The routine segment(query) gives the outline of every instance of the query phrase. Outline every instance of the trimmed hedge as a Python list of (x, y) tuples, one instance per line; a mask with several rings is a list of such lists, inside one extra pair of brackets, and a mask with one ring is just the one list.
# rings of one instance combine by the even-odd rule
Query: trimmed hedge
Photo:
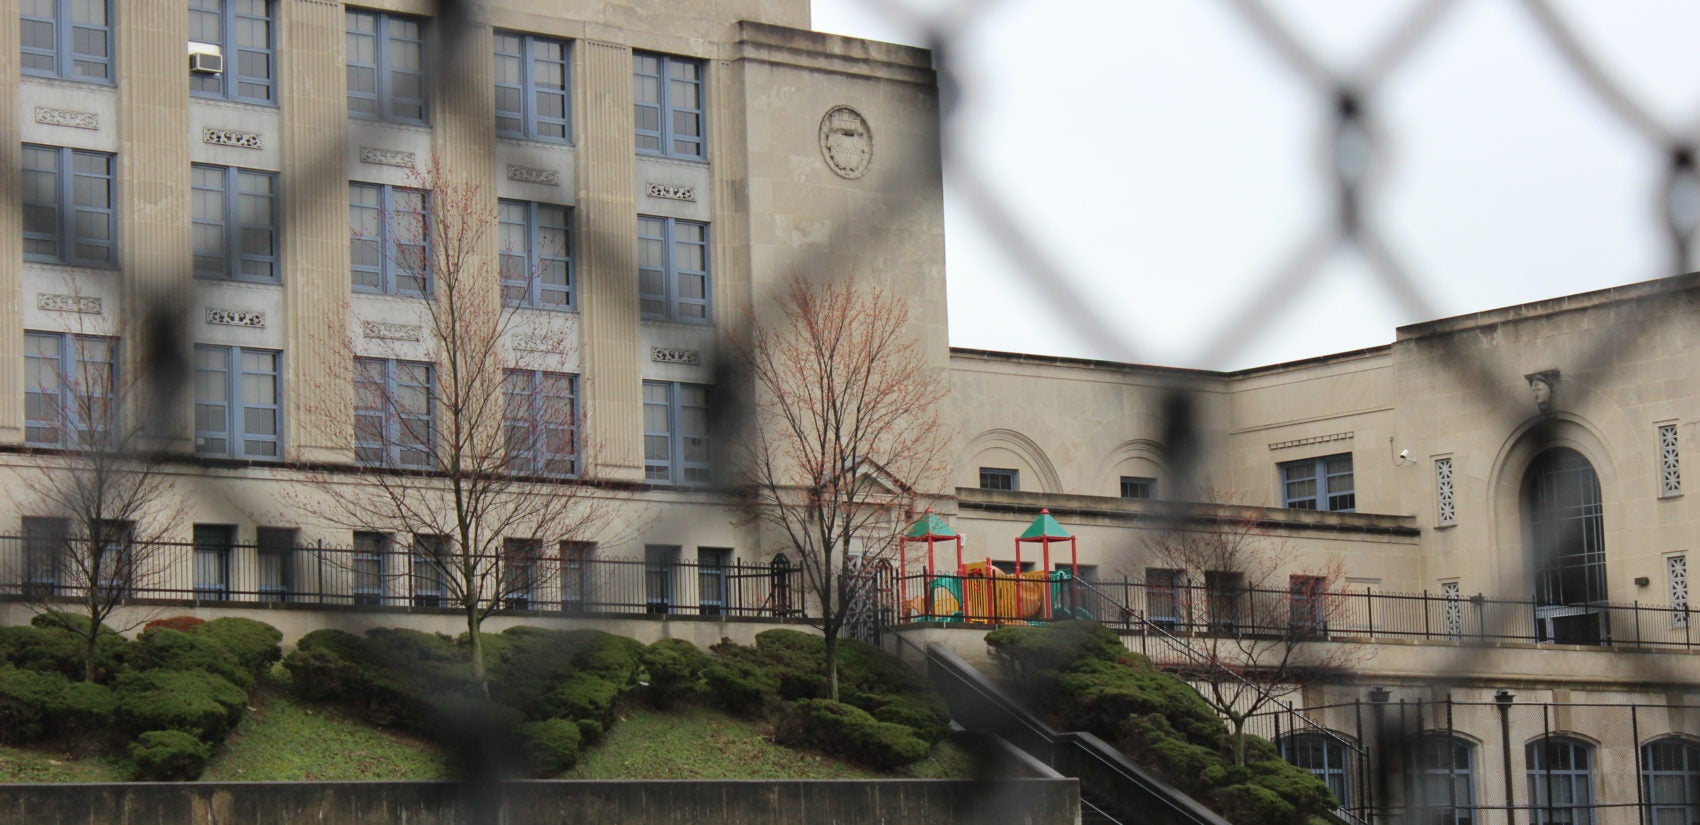
[(211, 755), (211, 747), (186, 733), (176, 730), (155, 730), (142, 733), (136, 742), (132, 743), (129, 750), (135, 767), (134, 778), (141, 780), (166, 781), (189, 781), (199, 777)]
[[(21, 669), (59, 673), (73, 680), (83, 680), (86, 637), (68, 628), (73, 626), (88, 627), (86, 617), (79, 625), (63, 618), (69, 614), (44, 614), (34, 617), (31, 625), (0, 628), (0, 663), (9, 663)], [(130, 645), (123, 637), (108, 628), (103, 627), (96, 639), (95, 662), (95, 681), (108, 682), (125, 667)]]
[(715, 704), (729, 711), (747, 714), (761, 709), (768, 697), (778, 694), (778, 678), (757, 663), (729, 655), (715, 657), (704, 669), (703, 676), (708, 694)]
[(69, 686), (67, 679), (58, 673), (33, 671), (0, 666), (0, 741), (16, 744), (36, 741), (46, 737), (52, 730), (54, 713), (60, 698)]
[(118, 722), (131, 731), (179, 730), (208, 742), (218, 742), (235, 725), (246, 705), (247, 693), (223, 678), (205, 672), (156, 669), (125, 673), (116, 684)]
[(257, 677), (281, 658), (282, 631), (262, 622), (238, 617), (225, 617), (197, 624), (188, 629), (189, 635), (209, 638), (222, 644), (236, 659), (239, 665), (252, 675)]
[(861, 709), (845, 703), (822, 699), (800, 701), (790, 708), (780, 723), (780, 739), (815, 746), (828, 753), (837, 754), (872, 767), (888, 770), (921, 760), (930, 752), (930, 744), (915, 735), (915, 730), (903, 725), (879, 721)]
[(194, 627), (205, 623), (206, 620), (193, 616), (182, 615), (150, 620), (143, 625), (143, 632), (156, 628), (162, 628), (174, 630), (181, 632), (187, 632)]
[(519, 730), (525, 740), (533, 769), (543, 776), (554, 776), (572, 768), (577, 764), (582, 738), (579, 727), (569, 720), (559, 719), (550, 719), (545, 721), (526, 723)]
[(216, 638), (164, 628), (155, 628), (139, 634), (133, 648), (131, 665), (138, 670), (162, 669), (184, 671), (201, 671), (218, 676), (246, 691), (253, 687), (255, 676), (253, 672), (243, 667), (235, 654)]
[(709, 663), (709, 657), (689, 641), (678, 639), (663, 639), (654, 643), (644, 650), (639, 660), (649, 677), (648, 696), (656, 706), (664, 708), (695, 695), (700, 688), (703, 671)]

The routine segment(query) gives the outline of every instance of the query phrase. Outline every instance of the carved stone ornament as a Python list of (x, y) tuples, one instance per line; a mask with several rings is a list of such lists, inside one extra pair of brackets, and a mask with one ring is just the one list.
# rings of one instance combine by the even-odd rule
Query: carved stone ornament
[(699, 365), (702, 361), (700, 351), (687, 349), (660, 347), (651, 347), (651, 361), (659, 363), (667, 363), (693, 365)]
[(45, 311), (96, 314), (102, 314), (102, 298), (93, 296), (39, 293), (36, 297), (37, 309)]
[(1549, 414), (1553, 412), (1556, 407), (1556, 395), (1560, 379), (1560, 372), (1556, 370), (1550, 370), (1526, 375), (1533, 398), (1540, 413)]
[(213, 308), (206, 308), (205, 322), (211, 324), (258, 328), (264, 328), (266, 324), (266, 313), (259, 311)]
[(666, 184), (649, 183), (646, 190), (649, 197), (688, 201), (696, 201), (696, 191), (694, 187)]
[(361, 147), (359, 156), (362, 163), (393, 166), (403, 168), (414, 168), (416, 163), (416, 157), (414, 153), (405, 151), (365, 147)]
[(209, 127), (203, 127), (201, 131), (202, 141), (207, 144), (236, 147), (257, 150), (263, 149), (263, 136), (259, 133), (250, 132), (232, 129)]
[(560, 348), (561, 340), (559, 336), (541, 333), (517, 334), (512, 340), (513, 348), (520, 351), (541, 352), (555, 352)]
[(383, 322), (364, 320), (361, 324), (362, 332), (365, 338), (410, 341), (422, 341), (422, 327), (415, 325)]
[(855, 179), (863, 176), (871, 164), (873, 145), (870, 127), (864, 117), (856, 110), (847, 106), (837, 106), (827, 111), (820, 122), (819, 131), (820, 148), (826, 164), (835, 174), (847, 179)]
[(558, 186), (562, 183), (559, 170), (513, 165), (508, 165), (507, 170), (507, 178), (512, 181), (553, 186)]
[(99, 130), (99, 115), (93, 112), (38, 106), (33, 109), (33, 120), (39, 124), (94, 130)]

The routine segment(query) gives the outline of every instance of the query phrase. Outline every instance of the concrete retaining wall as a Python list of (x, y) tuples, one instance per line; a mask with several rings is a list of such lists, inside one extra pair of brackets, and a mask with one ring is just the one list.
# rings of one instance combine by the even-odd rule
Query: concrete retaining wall
[(422, 782), (70, 784), (60, 785), (0, 785), (0, 824), (43, 825), (50, 823), (102, 823), (106, 825), (374, 825), (378, 823), (437, 825), (488, 823), (620, 823), (627, 825), (895, 825), (903, 824), (1074, 825), (1080, 816), (1077, 783), (1072, 779), (1016, 779), (981, 782), (952, 780), (674, 781), (524, 781), (482, 786)]

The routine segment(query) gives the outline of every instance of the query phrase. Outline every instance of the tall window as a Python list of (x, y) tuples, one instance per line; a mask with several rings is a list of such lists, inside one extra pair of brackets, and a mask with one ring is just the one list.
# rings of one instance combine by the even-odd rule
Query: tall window
[(1019, 489), (1019, 474), (1017, 469), (987, 467), (979, 467), (979, 489), (1015, 491)]
[(116, 389), (116, 339), (53, 333), (25, 332), (25, 389), (26, 419), (25, 441), (32, 446), (82, 448), (98, 446), (102, 433), (109, 432), (121, 411), (115, 408), (113, 399)]
[(23, 169), (22, 176), (24, 257), (29, 260), (114, 268), (117, 261), (115, 249), (116, 223), (113, 206), (114, 156), (104, 153), (26, 144), (23, 148)]
[(1339, 454), (1318, 458), (1279, 464), (1283, 486), (1283, 506), (1288, 508), (1345, 512), (1355, 511), (1355, 490), (1352, 454)]
[(1608, 615), (1603, 611), (1585, 609), (1606, 599), (1606, 568), (1601, 487), (1592, 465), (1579, 452), (1566, 448), (1551, 448), (1537, 455), (1524, 475), (1523, 498), (1526, 521), (1525, 541), (1531, 564), (1539, 630), (1543, 639), (1580, 644), (1598, 643), (1609, 637)]
[(1473, 791), (1473, 747), (1465, 740), (1443, 735), (1428, 735), (1415, 742), (1407, 776), (1407, 790), (1409, 814), (1404, 821), (1418, 825), (1473, 825), (1476, 821)]
[(275, 200), (276, 176), (271, 173), (228, 167), (193, 165), (191, 177), (195, 275), (203, 277), (273, 282), (278, 279)]
[(59, 587), (63, 585), (63, 566), (68, 547), (69, 522), (66, 518), (24, 516), (22, 522), (25, 582), (23, 595), (27, 598), (38, 599), (57, 594)]
[(640, 315), (646, 319), (669, 320), (705, 324), (710, 321), (708, 225), (697, 222), (639, 215), (639, 265)]
[(216, 46), (225, 59), (223, 71), (218, 73), (190, 72), (190, 88), (193, 95), (269, 104), (275, 103), (272, 12), (270, 0), (189, 0), (189, 39), (192, 43)]
[(25, 74), (107, 83), (113, 83), (113, 42), (110, 0), (21, 0), (21, 54), (20, 67)]
[(675, 563), (681, 548), (673, 545), (645, 545), (645, 590), (646, 612), (653, 614), (666, 614), (671, 612), (675, 596), (674, 591), (675, 583), (674, 579)]
[(355, 425), (356, 459), (363, 464), (404, 468), (428, 468), (432, 466), (435, 406), (434, 367), (427, 363), (387, 359), (355, 358)]
[(427, 123), (427, 103), (426, 76), (423, 66), (425, 23), (421, 18), (349, 8), (346, 12), (347, 93), (348, 109), (351, 116), (398, 122)]
[(1700, 825), (1700, 744), (1692, 740), (1669, 737), (1642, 745), (1642, 781), (1649, 825)]
[(530, 610), (536, 597), (537, 579), (537, 565), (542, 555), (541, 541), (537, 539), (505, 538), (503, 542), (503, 566), (501, 575), (502, 603), (507, 609)]
[(577, 375), (534, 370), (507, 370), (504, 374), (504, 435), (514, 470), (552, 475), (572, 475), (577, 473), (577, 414), (576, 403)]
[(504, 304), (514, 306), (566, 309), (573, 305), (568, 207), (513, 200), (500, 200), (498, 204), (501, 284)]
[(1184, 574), (1178, 569), (1146, 568), (1145, 577), (1146, 619), (1152, 623), (1166, 630), (1173, 631), (1180, 625), (1183, 600)]
[(697, 550), (698, 580), (698, 596), (699, 612), (706, 616), (719, 616), (725, 614), (727, 606), (727, 565), (731, 555), (731, 550), (723, 548), (712, 548), (702, 547)]
[(1246, 591), (1245, 574), (1233, 571), (1205, 571), (1205, 579), (1207, 620), (1211, 631), (1221, 633), (1238, 633), (1244, 618), (1242, 602), (1250, 596)]
[(497, 133), (501, 136), (557, 142), (570, 142), (567, 45), (563, 40), (536, 35), (497, 31), (494, 36), (495, 103)]
[(1592, 747), (1581, 741), (1565, 737), (1552, 736), (1531, 742), (1526, 747), (1529, 795), (1531, 808), (1530, 825), (1593, 825), (1594, 819), (1592, 788)]
[(446, 577), (450, 560), (449, 537), (441, 535), (414, 534), (410, 557), (410, 574), (412, 594), (412, 604), (417, 607), (441, 607), (447, 594)]
[(1290, 575), (1289, 580), (1290, 606), (1289, 631), (1298, 637), (1312, 637), (1324, 635), (1327, 631), (1328, 605), (1327, 581), (1325, 577), (1310, 575)]
[(385, 597), (385, 584), (388, 574), (387, 564), (390, 553), (390, 534), (378, 532), (358, 531), (353, 534), (353, 548), (351, 560), (351, 590), (354, 603), (358, 605), (382, 605)]
[(235, 541), (235, 527), (230, 525), (218, 525), (196, 524), (193, 528), (193, 561), (195, 597), (201, 600), (225, 600), (229, 598), (231, 587), (231, 551)]
[(351, 266), (353, 289), (357, 292), (410, 295), (428, 294), (432, 286), (428, 252), (429, 236), (429, 200), (424, 190), (374, 184), (350, 183)]
[(272, 460), (281, 459), (281, 353), (269, 350), (202, 345), (195, 348), (196, 454), (207, 456)]
[(1333, 795), (1339, 807), (1348, 809), (1351, 805), (1351, 788), (1347, 746), (1337, 737), (1330, 734), (1314, 732), (1294, 734), (1279, 739), (1281, 756), (1290, 763), (1308, 771), (1323, 781)]
[(1157, 479), (1150, 477), (1141, 477), (1121, 476), (1120, 481), (1120, 496), (1126, 499), (1149, 500), (1157, 498)]
[(562, 609), (568, 611), (581, 610), (594, 601), (592, 589), (591, 561), (594, 554), (595, 544), (590, 542), (574, 541), (563, 541), (560, 546), (561, 575), (560, 579)]
[(263, 601), (288, 601), (294, 592), (295, 579), (294, 575), (295, 553), (298, 543), (298, 531), (293, 528), (258, 527), (256, 537), (256, 550), (258, 565), (258, 596)]
[(646, 480), (687, 484), (705, 484), (712, 481), (708, 412), (709, 388), (701, 385), (647, 381), (643, 384)]
[(705, 130), (703, 96), (703, 61), (646, 52), (634, 52), (634, 97), (637, 150), (642, 153), (694, 159), (705, 159)]

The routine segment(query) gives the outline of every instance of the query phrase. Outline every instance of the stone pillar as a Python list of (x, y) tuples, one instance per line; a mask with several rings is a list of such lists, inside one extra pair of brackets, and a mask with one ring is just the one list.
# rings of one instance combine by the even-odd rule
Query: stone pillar
[[(8, 197), (0, 198), (0, 399), (12, 399), (0, 405), (0, 443), (20, 443), (23, 439), (23, 367), (21, 197), (16, 186), (8, 186)], [(16, 3), (0, 3), (0, 49), (0, 98), (0, 137), (0, 168), (14, 182), (21, 167), (20, 130), (18, 124), (20, 29)]]
[[(121, 351), (120, 382), (132, 386), (145, 370), (151, 378), (176, 378), (175, 387), (148, 380), (141, 387), (177, 391), (175, 399), (158, 395), (156, 401), (175, 401), (173, 410), (148, 410), (169, 437), (167, 449), (188, 451), (193, 393), (187, 359), (192, 355), (194, 320), (182, 313), (194, 303), (188, 141), (187, 15), (182, 3), (171, 0), (132, 0), (116, 10), (116, 69), (118, 81), (118, 132), (121, 151), (117, 160), (118, 255), (125, 337)], [(182, 372), (171, 377), (166, 358), (179, 357)], [(176, 353), (143, 351), (166, 344), (174, 346)]]
[(283, 295), (286, 350), (284, 360), (285, 445), (291, 460), (352, 461), (352, 359), (348, 325), (350, 297), (346, 155), (347, 151), (343, 6), (334, 0), (287, 0), (274, 4), (278, 14), (280, 101), (282, 112), (282, 223)]
[(585, 443), (596, 452), (587, 474), (608, 479), (643, 480), (641, 375), (638, 336), (639, 313), (636, 280), (636, 208), (633, 197), (634, 153), (632, 126), (632, 57), (628, 46), (585, 39), (578, 50), (578, 168), (579, 290), (582, 327), (581, 340), (587, 437)]

